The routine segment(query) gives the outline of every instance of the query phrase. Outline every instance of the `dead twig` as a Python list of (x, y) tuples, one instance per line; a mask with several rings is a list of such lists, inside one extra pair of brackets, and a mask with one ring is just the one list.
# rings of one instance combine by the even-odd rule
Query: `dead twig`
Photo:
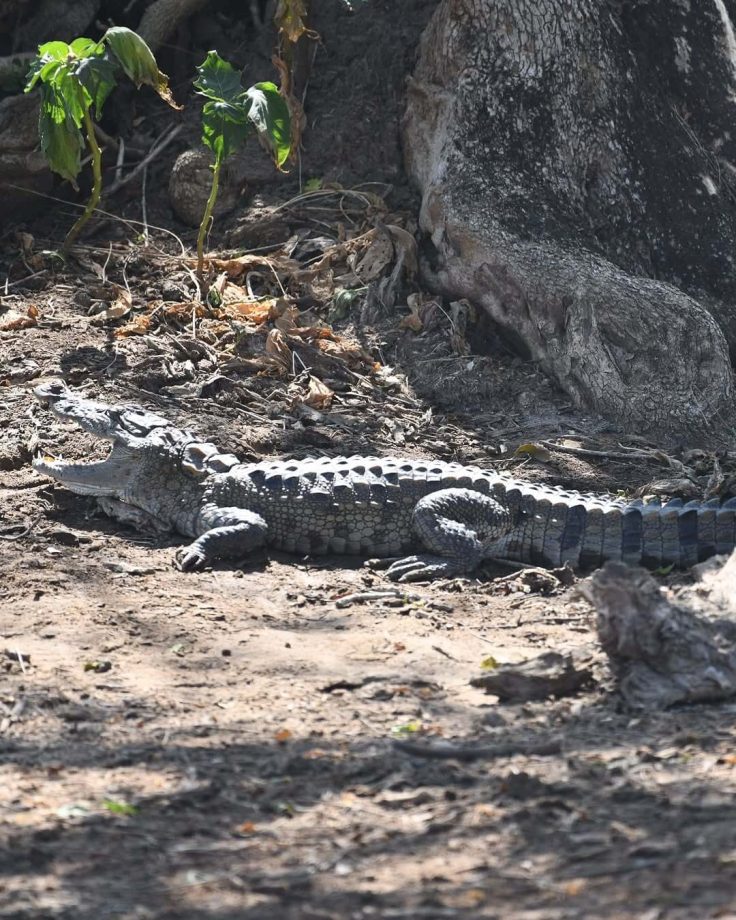
[(386, 599), (399, 599), (405, 602), (421, 600), (419, 595), (406, 592), (399, 589), (381, 590), (357, 592), (337, 598), (335, 604), (337, 608), (345, 608), (355, 603), (361, 603)]
[(111, 196), (115, 194), (123, 187), (138, 177), (181, 132), (184, 127), (183, 123), (171, 129), (166, 135), (152, 146), (148, 153), (126, 177), (122, 178), (106, 190), (105, 197)]
[(38, 515), (22, 530), (18, 533), (13, 534), (6, 531), (11, 531), (23, 525), (11, 525), (10, 527), (6, 528), (4, 532), (0, 533), (0, 539), (8, 541), (13, 541), (21, 539), (29, 534), (41, 519), (44, 515)]
[(430, 745), (398, 739), (394, 739), (394, 748), (411, 755), (432, 759), (454, 759), (465, 762), (477, 759), (490, 759), (517, 756), (551, 756), (562, 753), (562, 745), (559, 738), (541, 742), (496, 744), (492, 745), (459, 745), (449, 742), (442, 742)]
[(551, 440), (542, 440), (537, 443), (550, 450), (577, 456), (604, 459), (627, 460), (640, 460), (673, 466), (676, 462), (662, 451), (658, 450), (642, 450), (637, 448), (615, 451), (601, 450), (563, 445)]

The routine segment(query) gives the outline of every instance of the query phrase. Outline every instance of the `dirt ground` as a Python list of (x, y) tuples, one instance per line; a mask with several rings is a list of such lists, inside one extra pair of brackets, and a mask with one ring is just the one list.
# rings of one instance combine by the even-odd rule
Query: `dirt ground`
[[(287, 328), (292, 364), (262, 364), (281, 317), (258, 324), (196, 312), (191, 276), (166, 225), (191, 248), (194, 233), (173, 220), (164, 194), (171, 158), (148, 177), (148, 240), (117, 223), (99, 224), (63, 269), (40, 251), (58, 244), (69, 218), (62, 208), (5, 235), (1, 259), (7, 281), (0, 312), (0, 917), (22, 920), (258, 920), (392, 918), (736, 918), (736, 705), (697, 706), (660, 713), (627, 712), (599, 655), (591, 688), (564, 699), (505, 705), (470, 685), (486, 660), (518, 661), (544, 651), (596, 647), (591, 609), (572, 586), (488, 566), (474, 577), (398, 590), (377, 571), (348, 558), (302, 559), (271, 552), (197, 574), (180, 574), (172, 564), (179, 538), (134, 532), (97, 513), (93, 502), (54, 487), (34, 472), (29, 461), (38, 448), (80, 459), (101, 448), (86, 436), (53, 420), (31, 397), (34, 383), (55, 376), (95, 398), (144, 404), (245, 458), (352, 453), (404, 454), (465, 460), (588, 491), (626, 492), (677, 475), (664, 453), (626, 462), (622, 447), (653, 448), (579, 412), (477, 317), (459, 330), (462, 313), (427, 296), (413, 323), (407, 297), (422, 291), (407, 279), (393, 306), (370, 304), (370, 292), (349, 312), (333, 310), (338, 269), (323, 286), (287, 290), (300, 308), (299, 325), (334, 329), (333, 352), (298, 346)], [(377, 177), (363, 159), (364, 181), (393, 182), (383, 221), (412, 230), (411, 192), (402, 183), (398, 154), (385, 147)], [(371, 220), (339, 195), (293, 217), (304, 242), (333, 231), (346, 207), (356, 222)], [(246, 203), (212, 242), (224, 247), (239, 218), (260, 219), (300, 189), (294, 176)], [(400, 746), (407, 740), (421, 746), (452, 744), (455, 756), (438, 758)], [(707, 479), (715, 456), (673, 453)], [(127, 220), (140, 219), (140, 196), (109, 204)], [(333, 391), (331, 404), (309, 401), (311, 376)], [(393, 99), (411, 59), (410, 47), (384, 91)], [(518, 446), (544, 440), (559, 446), (515, 455)], [(330, 78), (335, 42), (315, 80)], [(121, 336), (121, 328), (144, 317), (146, 328)], [(671, 574), (661, 580), (675, 590), (688, 576)], [(291, 253), (306, 264), (316, 256), (296, 247)], [(553, 753), (529, 755), (535, 744)]]

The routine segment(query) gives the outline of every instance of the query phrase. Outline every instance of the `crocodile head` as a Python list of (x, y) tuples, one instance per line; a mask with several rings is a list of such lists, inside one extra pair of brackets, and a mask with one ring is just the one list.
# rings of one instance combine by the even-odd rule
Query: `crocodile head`
[(88, 432), (111, 443), (110, 455), (104, 460), (85, 462), (69, 462), (40, 457), (33, 459), (35, 469), (59, 482), (75, 493), (114, 499), (147, 511), (163, 524), (171, 524), (182, 515), (186, 507), (196, 514), (205, 479), (211, 474), (225, 472), (239, 461), (234, 456), (221, 454), (213, 445), (201, 442), (193, 433), (177, 428), (164, 418), (137, 406), (127, 405), (112, 405), (83, 398), (71, 392), (60, 381), (38, 385), (33, 394), (59, 418), (75, 422)]

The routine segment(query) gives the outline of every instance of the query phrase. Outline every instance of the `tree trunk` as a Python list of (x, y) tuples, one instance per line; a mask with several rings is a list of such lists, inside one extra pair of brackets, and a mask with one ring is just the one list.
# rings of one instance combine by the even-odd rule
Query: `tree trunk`
[(668, 437), (726, 436), (732, 422), (733, 387), (728, 345), (736, 354), (736, 272), (733, 241), (736, 237), (736, 102), (736, 40), (728, 11), (734, 0), (622, 2), (599, 0), (442, 0), (423, 38), (403, 126), (407, 167), (422, 191), (421, 225), (434, 242), (436, 260), (427, 276), (449, 297), (465, 296), (479, 304), (576, 400), (625, 426)]

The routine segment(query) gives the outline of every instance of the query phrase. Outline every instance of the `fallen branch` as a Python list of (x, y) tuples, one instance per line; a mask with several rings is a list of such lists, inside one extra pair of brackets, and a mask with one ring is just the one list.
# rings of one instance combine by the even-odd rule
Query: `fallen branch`
[(659, 709), (678, 703), (717, 702), (736, 696), (736, 622), (733, 618), (736, 590), (736, 553), (720, 571), (704, 580), (688, 607), (671, 601), (647, 571), (611, 561), (581, 584), (581, 593), (597, 609), (597, 628), (600, 641), (617, 678), (619, 691), (626, 702), (634, 708)]
[(491, 759), (518, 756), (551, 756), (562, 753), (562, 744), (558, 738), (542, 742), (497, 744), (491, 745), (461, 745), (445, 742), (430, 745), (397, 739), (393, 742), (395, 748), (407, 754), (432, 759), (454, 759), (465, 762), (477, 759)]
[(556, 652), (547, 652), (529, 660), (515, 664), (503, 664), (496, 667), (490, 672), (471, 679), (471, 685), (478, 688), (483, 688), (487, 693), (495, 695), (502, 701), (518, 702), (570, 695), (592, 682), (593, 676), (589, 666), (590, 656), (582, 663), (572, 654), (563, 655)]

